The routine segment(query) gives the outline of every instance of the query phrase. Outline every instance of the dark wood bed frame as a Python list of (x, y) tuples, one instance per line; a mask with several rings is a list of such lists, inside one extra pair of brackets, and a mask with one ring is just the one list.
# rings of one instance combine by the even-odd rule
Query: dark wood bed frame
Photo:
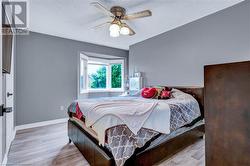
[[(136, 150), (134, 154), (131, 158), (127, 160), (125, 164), (130, 166), (134, 165), (139, 166), (144, 166), (153, 165), (162, 161), (172, 156), (186, 147), (192, 144), (198, 140), (202, 138), (205, 132), (204, 125), (200, 125), (174, 137), (151, 148), (147, 148)], [(69, 142), (74, 141), (73, 142), (89, 163), (90, 165), (94, 165), (111, 166), (116, 165), (112, 155), (105, 147), (99, 146), (97, 140), (95, 139), (88, 133), (84, 130), (78, 124), (73, 121), (69, 120), (68, 123), (68, 132)], [(202, 115), (199, 119), (204, 119), (204, 109), (203, 92), (203, 88), (197, 87), (174, 87), (192, 95), (196, 98), (199, 103)]]

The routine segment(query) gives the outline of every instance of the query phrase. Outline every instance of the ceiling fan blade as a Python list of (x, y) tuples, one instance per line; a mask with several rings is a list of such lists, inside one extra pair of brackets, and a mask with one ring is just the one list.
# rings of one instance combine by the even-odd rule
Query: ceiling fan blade
[(152, 16), (152, 12), (149, 10), (145, 10), (143, 11), (134, 13), (126, 15), (121, 19), (128, 20), (136, 19), (140, 18)]
[(129, 36), (135, 35), (136, 34), (134, 30), (125, 23), (124, 24), (130, 31)]
[(115, 16), (106, 8), (101, 4), (98, 2), (94, 2), (90, 3), (90, 4), (98, 9), (103, 13), (108, 16), (113, 17)]
[(107, 22), (100, 24), (96, 26), (92, 27), (92, 29), (98, 29), (103, 27), (108, 24), (111, 24), (111, 22)]

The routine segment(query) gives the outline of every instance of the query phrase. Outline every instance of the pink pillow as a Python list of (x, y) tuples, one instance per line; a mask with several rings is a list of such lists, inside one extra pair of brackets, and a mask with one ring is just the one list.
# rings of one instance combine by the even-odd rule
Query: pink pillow
[(171, 97), (171, 92), (167, 90), (163, 90), (161, 93), (161, 97), (160, 95), (161, 99), (167, 99)]

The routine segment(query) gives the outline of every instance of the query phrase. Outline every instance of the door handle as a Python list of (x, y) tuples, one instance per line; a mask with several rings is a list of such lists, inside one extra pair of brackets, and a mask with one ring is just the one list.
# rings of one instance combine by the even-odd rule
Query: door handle
[(4, 113), (8, 113), (12, 112), (12, 107), (4, 107), (3, 110)]
[(6, 113), (9, 113), (13, 111), (12, 108), (13, 107), (7, 107), (5, 108), (3, 104), (1, 105), (0, 106), (0, 116), (3, 116), (5, 112)]
[(11, 93), (7, 92), (7, 97), (14, 95), (12, 94), (14, 93)]

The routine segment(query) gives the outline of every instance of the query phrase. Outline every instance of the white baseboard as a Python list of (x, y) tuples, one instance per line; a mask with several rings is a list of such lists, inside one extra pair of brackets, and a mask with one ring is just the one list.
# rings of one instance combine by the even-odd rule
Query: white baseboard
[(55, 124), (66, 122), (67, 122), (68, 118), (61, 118), (63, 119), (58, 119), (46, 121), (39, 122), (33, 123), (22, 125), (16, 126), (16, 131), (26, 129), (32, 128), (45, 126)]

